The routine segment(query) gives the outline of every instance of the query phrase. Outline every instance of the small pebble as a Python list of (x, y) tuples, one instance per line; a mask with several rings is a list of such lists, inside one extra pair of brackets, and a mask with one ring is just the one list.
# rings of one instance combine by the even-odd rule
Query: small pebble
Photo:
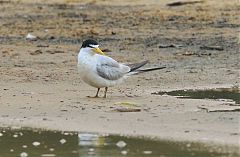
[(120, 148), (122, 148), (126, 146), (127, 144), (123, 141), (119, 141), (115, 144)]
[(66, 140), (65, 139), (61, 139), (60, 142), (62, 144), (66, 143)]
[(96, 149), (92, 148), (89, 148), (88, 152), (89, 151), (92, 152)]
[(123, 155), (127, 155), (128, 152), (126, 150), (122, 150), (124, 151), (121, 151), (122, 156)]
[(67, 132), (62, 133), (65, 135), (69, 135), (69, 133)]
[(39, 146), (40, 144), (40, 142), (36, 142), (38, 141), (34, 142), (31, 144), (34, 146)]
[(143, 151), (143, 154), (152, 154), (152, 151)]
[(88, 152), (88, 155), (92, 156), (96, 154), (93, 152)]
[(55, 154), (42, 154), (41, 157), (55, 157), (57, 155)]
[(20, 157), (27, 157), (29, 155), (25, 152), (22, 152), (20, 155)]
[(189, 148), (190, 146), (191, 148), (191, 144), (189, 142), (186, 146)]
[(28, 33), (26, 37), (27, 40), (32, 40), (33, 41), (37, 40), (37, 37), (29, 33)]

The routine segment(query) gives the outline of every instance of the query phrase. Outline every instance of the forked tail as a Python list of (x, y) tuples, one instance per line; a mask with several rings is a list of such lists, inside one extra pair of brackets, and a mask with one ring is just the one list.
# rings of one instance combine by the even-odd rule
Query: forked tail
[(165, 66), (161, 67), (150, 68), (144, 69), (138, 69), (140, 68), (149, 62), (147, 61), (143, 61), (143, 62), (131, 64), (128, 64), (128, 66), (132, 69), (128, 72), (134, 74), (137, 74), (145, 72), (153, 71), (162, 69), (167, 68)]

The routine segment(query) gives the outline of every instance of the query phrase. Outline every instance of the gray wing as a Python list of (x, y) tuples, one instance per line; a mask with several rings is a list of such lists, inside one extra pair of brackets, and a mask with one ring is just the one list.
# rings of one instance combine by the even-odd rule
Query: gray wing
[(98, 59), (98, 63), (96, 68), (98, 75), (105, 79), (110, 80), (117, 80), (121, 78), (130, 71), (130, 67), (126, 66), (127, 65), (120, 64), (116, 61), (109, 57), (105, 56), (100, 56), (99, 54)]

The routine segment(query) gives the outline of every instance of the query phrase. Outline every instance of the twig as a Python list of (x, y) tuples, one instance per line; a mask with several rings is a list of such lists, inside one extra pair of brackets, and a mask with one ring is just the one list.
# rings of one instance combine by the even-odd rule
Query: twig
[(159, 48), (177, 48), (184, 47), (182, 45), (170, 44), (168, 45), (159, 45)]
[(201, 46), (200, 49), (207, 50), (212, 50), (223, 51), (224, 50), (223, 47), (219, 46)]
[(172, 7), (186, 5), (190, 4), (203, 3), (203, 1), (187, 1), (181, 2), (183, 1), (179, 1), (175, 2), (169, 3), (166, 5)]

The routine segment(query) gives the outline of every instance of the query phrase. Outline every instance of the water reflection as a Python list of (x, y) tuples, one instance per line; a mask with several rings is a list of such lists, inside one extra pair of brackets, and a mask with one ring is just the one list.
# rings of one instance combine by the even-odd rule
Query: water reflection
[(79, 142), (79, 146), (93, 146), (97, 147), (98, 146), (102, 146), (107, 145), (106, 138), (107, 135), (92, 134), (88, 133), (80, 133), (78, 134)]
[(178, 143), (163, 141), (157, 141), (141, 138), (137, 138), (107, 135), (95, 134), (84, 133), (64, 132), (37, 130), (24, 129), (14, 130), (3, 128), (0, 131), (0, 157), (15, 157), (19, 156), (24, 157), (33, 157), (37, 156), (46, 157), (93, 157), (91, 156), (100, 157), (120, 157), (124, 156), (133, 157), (146, 157), (144, 156), (153, 157), (188, 157), (192, 156), (199, 157), (207, 156), (212, 157), (216, 157), (237, 156), (237, 154), (227, 152), (215, 151), (219, 148), (211, 149), (206, 147), (195, 143)]

